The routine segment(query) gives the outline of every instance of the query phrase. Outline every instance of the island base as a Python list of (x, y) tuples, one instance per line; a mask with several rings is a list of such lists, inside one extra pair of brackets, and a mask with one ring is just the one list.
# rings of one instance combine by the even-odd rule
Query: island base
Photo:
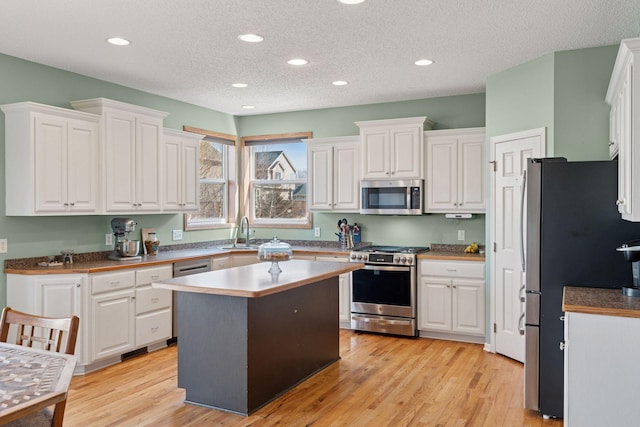
[(296, 385), (339, 359), (338, 276), (259, 298), (238, 297), (178, 291), (178, 386), (186, 390), (186, 402), (246, 415), (251, 413)]

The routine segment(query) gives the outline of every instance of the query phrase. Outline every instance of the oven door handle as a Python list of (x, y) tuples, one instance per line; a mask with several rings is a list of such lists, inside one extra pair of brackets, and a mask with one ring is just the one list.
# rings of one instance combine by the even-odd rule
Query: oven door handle
[(366, 270), (372, 270), (393, 271), (411, 271), (411, 267), (405, 266), (394, 266), (372, 265), (365, 265), (363, 269)]
[(371, 322), (373, 323), (393, 325), (404, 325), (411, 324), (411, 319), (404, 319), (400, 320), (390, 319), (384, 319), (377, 317), (368, 317), (356, 315), (352, 315), (352, 320), (362, 321), (367, 323)]

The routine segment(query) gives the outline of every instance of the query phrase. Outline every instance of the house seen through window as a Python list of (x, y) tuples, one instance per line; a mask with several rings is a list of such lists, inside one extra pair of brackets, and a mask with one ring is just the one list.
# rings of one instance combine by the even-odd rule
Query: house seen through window
[(293, 136), (289, 135), (285, 138), (274, 135), (273, 138), (262, 137), (258, 140), (252, 140), (250, 136), (244, 139), (245, 151), (250, 171), (249, 175), (250, 179), (244, 184), (248, 196), (245, 208), (254, 223), (272, 226), (286, 225), (291, 226), (310, 226), (310, 218), (307, 201), (307, 145), (305, 141), (311, 134), (305, 133)]

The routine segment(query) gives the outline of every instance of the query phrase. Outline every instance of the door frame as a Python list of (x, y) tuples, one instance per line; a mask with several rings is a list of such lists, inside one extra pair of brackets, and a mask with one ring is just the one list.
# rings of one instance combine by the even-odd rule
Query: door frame
[[(489, 242), (486, 246), (489, 260), (490, 285), (489, 306), (489, 332), (485, 343), (484, 350), (489, 352), (496, 353), (495, 345), (496, 339), (496, 332), (493, 325), (496, 323), (496, 312), (497, 308), (496, 299), (496, 262), (493, 250), (493, 246), (496, 241), (496, 216), (495, 173), (491, 167), (490, 170), (490, 186), (489, 191), (491, 203), (488, 223), (490, 227)], [(490, 156), (492, 168), (495, 165), (495, 148), (498, 143), (533, 137), (539, 137), (541, 140), (541, 157), (546, 157), (546, 127), (537, 128), (490, 137), (489, 142)]]

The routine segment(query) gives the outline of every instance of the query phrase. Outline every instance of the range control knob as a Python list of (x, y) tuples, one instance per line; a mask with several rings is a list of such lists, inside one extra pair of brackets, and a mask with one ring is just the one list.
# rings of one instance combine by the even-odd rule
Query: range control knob
[(401, 258), (398, 257), (394, 258), (394, 263), (400, 263), (400, 259)]
[(406, 263), (407, 259), (406, 257), (402, 257), (401, 259), (400, 257), (400, 262), (402, 263)]
[(358, 260), (360, 260), (364, 259), (364, 256), (362, 255), (358, 255)]
[(407, 262), (408, 264), (412, 264), (413, 262), (413, 258), (409, 258), (411, 257), (407, 258)]
[(350, 258), (353, 260), (356, 260), (357, 259), (357, 255), (355, 254), (351, 254)]

